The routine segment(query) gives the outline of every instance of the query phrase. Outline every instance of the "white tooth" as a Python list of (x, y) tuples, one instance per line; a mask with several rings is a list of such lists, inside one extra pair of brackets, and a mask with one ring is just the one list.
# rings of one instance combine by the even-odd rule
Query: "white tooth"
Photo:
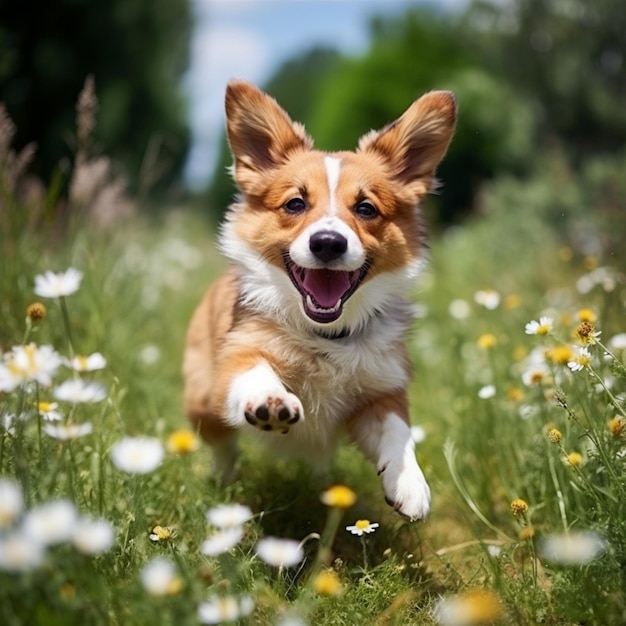
[(343, 300), (339, 299), (336, 305), (332, 308), (319, 308), (314, 304), (310, 295), (307, 295), (306, 299), (307, 307), (318, 313), (332, 313), (337, 312), (340, 308)]

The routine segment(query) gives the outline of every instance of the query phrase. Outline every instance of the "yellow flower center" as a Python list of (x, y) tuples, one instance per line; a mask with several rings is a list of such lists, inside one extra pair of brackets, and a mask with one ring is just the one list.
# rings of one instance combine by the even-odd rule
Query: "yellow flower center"
[(157, 536), (159, 540), (166, 540), (172, 537), (172, 530), (167, 527), (155, 526), (152, 532)]
[(485, 350), (492, 348), (497, 345), (497, 339), (494, 334), (490, 333), (485, 333), (478, 338), (477, 343), (478, 347)]
[(610, 433), (614, 436), (618, 436), (624, 433), (626, 429), (626, 420), (620, 416), (616, 416), (611, 420), (609, 421), (608, 426)]
[(596, 313), (592, 309), (588, 308), (584, 308), (579, 310), (577, 314), (578, 318), (580, 322), (585, 322), (592, 323), (596, 321), (597, 317)]
[(561, 433), (558, 429), (554, 428), (553, 428), (548, 431), (547, 435), (549, 440), (553, 443), (557, 444), (561, 442), (562, 438), (562, 434)]
[(550, 332), (551, 328), (549, 325), (545, 324), (540, 324), (537, 328), (536, 334), (541, 336), (545, 336), (546, 335)]
[(168, 450), (175, 453), (183, 454), (192, 452), (198, 449), (200, 445), (199, 439), (194, 432), (187, 430), (177, 430), (168, 437), (166, 445)]
[(344, 485), (335, 485), (322, 493), (321, 500), (325, 505), (340, 508), (347, 508), (353, 505), (356, 501), (356, 494), (348, 487)]
[(575, 361), (580, 365), (585, 368), (589, 367), (590, 363), (590, 360), (588, 356), (584, 354), (580, 354), (580, 355), (576, 357)]
[(328, 570), (320, 572), (313, 580), (312, 584), (315, 591), (321, 595), (330, 596), (338, 595), (342, 591), (343, 587), (337, 575), (332, 571)]
[(513, 515), (517, 516), (526, 514), (529, 508), (527, 502), (520, 498), (517, 498), (512, 501), (510, 506), (512, 511)]
[(551, 361), (557, 364), (565, 365), (572, 360), (573, 353), (571, 348), (567, 345), (559, 345), (546, 352), (546, 357)]
[(570, 452), (566, 457), (566, 462), (575, 467), (580, 465), (583, 460), (583, 455), (577, 452)]
[(359, 530), (364, 530), (370, 527), (370, 521), (368, 520), (357, 520), (355, 523), (355, 527)]

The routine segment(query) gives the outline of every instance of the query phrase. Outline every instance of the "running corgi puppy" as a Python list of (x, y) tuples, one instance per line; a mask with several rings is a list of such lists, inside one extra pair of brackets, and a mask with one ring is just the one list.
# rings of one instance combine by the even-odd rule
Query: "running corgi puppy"
[(419, 98), (395, 122), (361, 137), (356, 150), (328, 153), (316, 150), (302, 125), (293, 121), (274, 99), (247, 82), (232, 81), (226, 91), (227, 132), (233, 159), (232, 173), (241, 193), (227, 213), (218, 244), (232, 266), (207, 292), (191, 319), (184, 357), (185, 409), (201, 435), (212, 446), (217, 470), (231, 477), (237, 454), (235, 436), (245, 430), (275, 451), (317, 461), (330, 455), (344, 432), (377, 467), (388, 503), (411, 520), (423, 520), (430, 509), (430, 491), (416, 458), (410, 431), (407, 389), (412, 376), (406, 345), (413, 309), (407, 297), (427, 259), (427, 235), (418, 204), (436, 184), (435, 172), (451, 141), (456, 121), (456, 105), (452, 92), (432, 91)]

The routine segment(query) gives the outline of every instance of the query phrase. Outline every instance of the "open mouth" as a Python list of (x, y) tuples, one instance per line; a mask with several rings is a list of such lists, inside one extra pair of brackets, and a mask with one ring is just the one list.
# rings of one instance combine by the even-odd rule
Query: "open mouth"
[(313, 269), (300, 267), (292, 261), (289, 255), (285, 253), (284, 260), (288, 274), (294, 285), (302, 296), (304, 311), (309, 318), (319, 323), (329, 323), (338, 319), (342, 315), (343, 306), (347, 300), (356, 290), (365, 276), (369, 267), (368, 261), (360, 269), (353, 271), (345, 271), (324, 269)]

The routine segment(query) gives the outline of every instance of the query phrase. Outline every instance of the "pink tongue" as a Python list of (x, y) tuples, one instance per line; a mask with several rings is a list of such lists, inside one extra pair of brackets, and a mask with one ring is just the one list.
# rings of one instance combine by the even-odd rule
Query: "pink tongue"
[(350, 289), (349, 272), (339, 271), (307, 269), (303, 282), (303, 287), (312, 297), (317, 304), (324, 308), (333, 308), (344, 294)]

